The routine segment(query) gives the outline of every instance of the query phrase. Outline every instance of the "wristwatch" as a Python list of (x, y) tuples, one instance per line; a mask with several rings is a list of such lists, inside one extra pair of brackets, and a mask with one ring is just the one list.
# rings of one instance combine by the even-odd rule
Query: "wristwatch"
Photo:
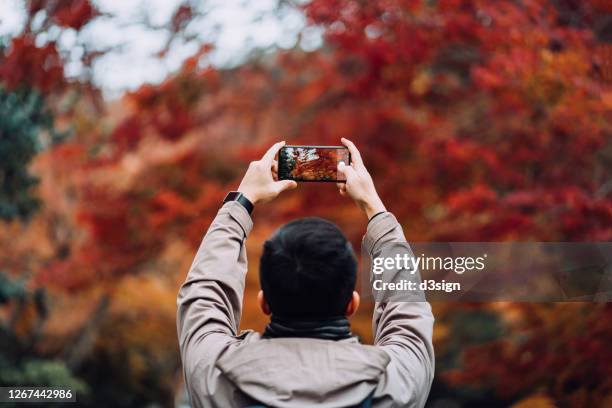
[(240, 203), (247, 211), (250, 215), (251, 214), (254, 208), (254, 206), (252, 202), (245, 196), (240, 192), (236, 191), (230, 191), (226, 196), (224, 200), (223, 201), (224, 204), (231, 201), (236, 201)]

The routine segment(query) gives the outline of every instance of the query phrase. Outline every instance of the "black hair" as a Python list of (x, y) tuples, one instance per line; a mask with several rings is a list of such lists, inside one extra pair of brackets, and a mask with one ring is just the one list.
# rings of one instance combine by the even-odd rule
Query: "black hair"
[(273, 315), (295, 319), (324, 318), (344, 316), (355, 286), (357, 270), (357, 261), (351, 245), (339, 228), (334, 224), (321, 218), (311, 217), (296, 220), (283, 225), (265, 243), (260, 262), (260, 284), (269, 307)]

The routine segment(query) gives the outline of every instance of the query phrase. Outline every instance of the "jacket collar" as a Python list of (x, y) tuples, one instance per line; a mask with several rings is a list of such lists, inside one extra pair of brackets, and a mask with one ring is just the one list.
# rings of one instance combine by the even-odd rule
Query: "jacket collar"
[(303, 338), (311, 338), (327, 340), (344, 340), (353, 337), (348, 319), (342, 316), (323, 319), (314, 319), (300, 320), (285, 318), (273, 315), (270, 322), (267, 326), (263, 335), (264, 338), (294, 337)]

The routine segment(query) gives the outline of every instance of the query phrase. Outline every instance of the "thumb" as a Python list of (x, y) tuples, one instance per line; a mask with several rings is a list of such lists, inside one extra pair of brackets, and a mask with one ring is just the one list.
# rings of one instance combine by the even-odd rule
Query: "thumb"
[(274, 183), (276, 188), (279, 193), (286, 190), (293, 189), (297, 187), (297, 182), (292, 180), (282, 180)]
[(351, 166), (346, 165), (343, 161), (338, 164), (338, 172), (339, 172), (345, 176), (347, 182), (355, 176), (355, 171), (353, 167)]

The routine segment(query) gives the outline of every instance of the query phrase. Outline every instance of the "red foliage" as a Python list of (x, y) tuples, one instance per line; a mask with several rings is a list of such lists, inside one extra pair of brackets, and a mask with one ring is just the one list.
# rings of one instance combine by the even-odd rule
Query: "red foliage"
[(43, 92), (48, 92), (62, 86), (64, 82), (63, 60), (59, 54), (55, 44), (49, 43), (41, 47), (35, 46), (33, 38), (28, 36), (14, 38), (4, 55), (0, 61), (0, 81), (4, 82), (10, 90), (19, 86), (31, 86), (37, 88)]
[(136, 116), (130, 116), (114, 128), (111, 139), (115, 144), (117, 148), (121, 153), (135, 149), (142, 138), (144, 134), (143, 123), (140, 117)]
[(183, 4), (177, 8), (173, 15), (171, 19), (171, 29), (173, 32), (177, 32), (183, 29), (192, 19), (194, 15), (194, 12), (191, 6), (187, 4)]
[[(388, 161), (376, 162), (376, 171), (386, 176), (402, 172), (420, 185), (433, 190), (435, 204), (426, 193), (414, 203), (426, 213), (430, 206), (441, 207), (427, 231), (413, 232), (434, 239), (466, 240), (499, 240), (521, 237), (560, 240), (609, 239), (612, 235), (612, 199), (598, 195), (611, 173), (598, 153), (609, 145), (610, 123), (600, 99), (601, 85), (593, 81), (588, 61), (595, 47), (590, 30), (563, 25), (558, 21), (558, 10), (547, 0), (533, 0), (528, 2), (442, 1), (430, 6), (426, 2), (372, 1), (363, 4), (349, 0), (315, 0), (304, 6), (311, 22), (325, 25), (327, 40), (335, 45), (334, 58), (337, 64), (323, 74), (328, 82), (322, 87), (348, 96), (353, 104), (364, 106), (350, 136), (366, 149), (366, 158), (382, 151), (382, 139), (388, 140)], [(332, 122), (338, 130), (338, 109), (332, 108), (318, 116), (318, 120)], [(415, 215), (404, 202), (396, 212), (413, 222)], [(390, 139), (388, 127), (412, 129)], [(391, 150), (406, 152), (404, 156), (389, 157)], [(389, 183), (389, 198), (397, 187)], [(347, 135), (330, 127), (330, 131), (339, 136)], [(572, 194), (576, 201), (567, 202)], [(377, 138), (377, 145), (368, 141)], [(364, 125), (369, 118), (373, 123)]]
[[(65, 28), (80, 29), (99, 14), (89, 0), (74, 0), (56, 1), (32, 0), (28, 3), (28, 17), (26, 25), (20, 35), (13, 38), (10, 45), (0, 57), (0, 79), (10, 90), (20, 86), (28, 88), (32, 87), (44, 93), (54, 92), (65, 88), (66, 83), (64, 75), (64, 57), (60, 55), (57, 46), (54, 42), (47, 42), (40, 46), (35, 45), (39, 32), (32, 29), (32, 22), (38, 13), (44, 11), (43, 20), (40, 30), (47, 30), (53, 25), (60, 29)], [(94, 52), (85, 54), (81, 57), (85, 65), (91, 65), (92, 60), (101, 54)]]
[(65, 0), (58, 2), (57, 8), (56, 8), (50, 12), (59, 26), (68, 27), (79, 30), (91, 20), (100, 14), (99, 13), (89, 0)]
[[(599, 305), (589, 304), (541, 305), (524, 303), (512, 306), (522, 313), (523, 320), (511, 338), (473, 348), (468, 348), (463, 355), (463, 366), (461, 370), (453, 370), (443, 375), (454, 386), (479, 384), (481, 388), (492, 388), (503, 398), (510, 398), (538, 388), (545, 388), (551, 396), (560, 401), (569, 401), (582, 394), (586, 399), (580, 405), (597, 405), (598, 401), (604, 401), (612, 390), (612, 384), (603, 379), (609, 379), (612, 354), (608, 345), (610, 338), (609, 318), (612, 318), (612, 307), (604, 304)], [(576, 313), (580, 313), (580, 320), (576, 322), (567, 322)], [(534, 331), (540, 335), (534, 336)]]

